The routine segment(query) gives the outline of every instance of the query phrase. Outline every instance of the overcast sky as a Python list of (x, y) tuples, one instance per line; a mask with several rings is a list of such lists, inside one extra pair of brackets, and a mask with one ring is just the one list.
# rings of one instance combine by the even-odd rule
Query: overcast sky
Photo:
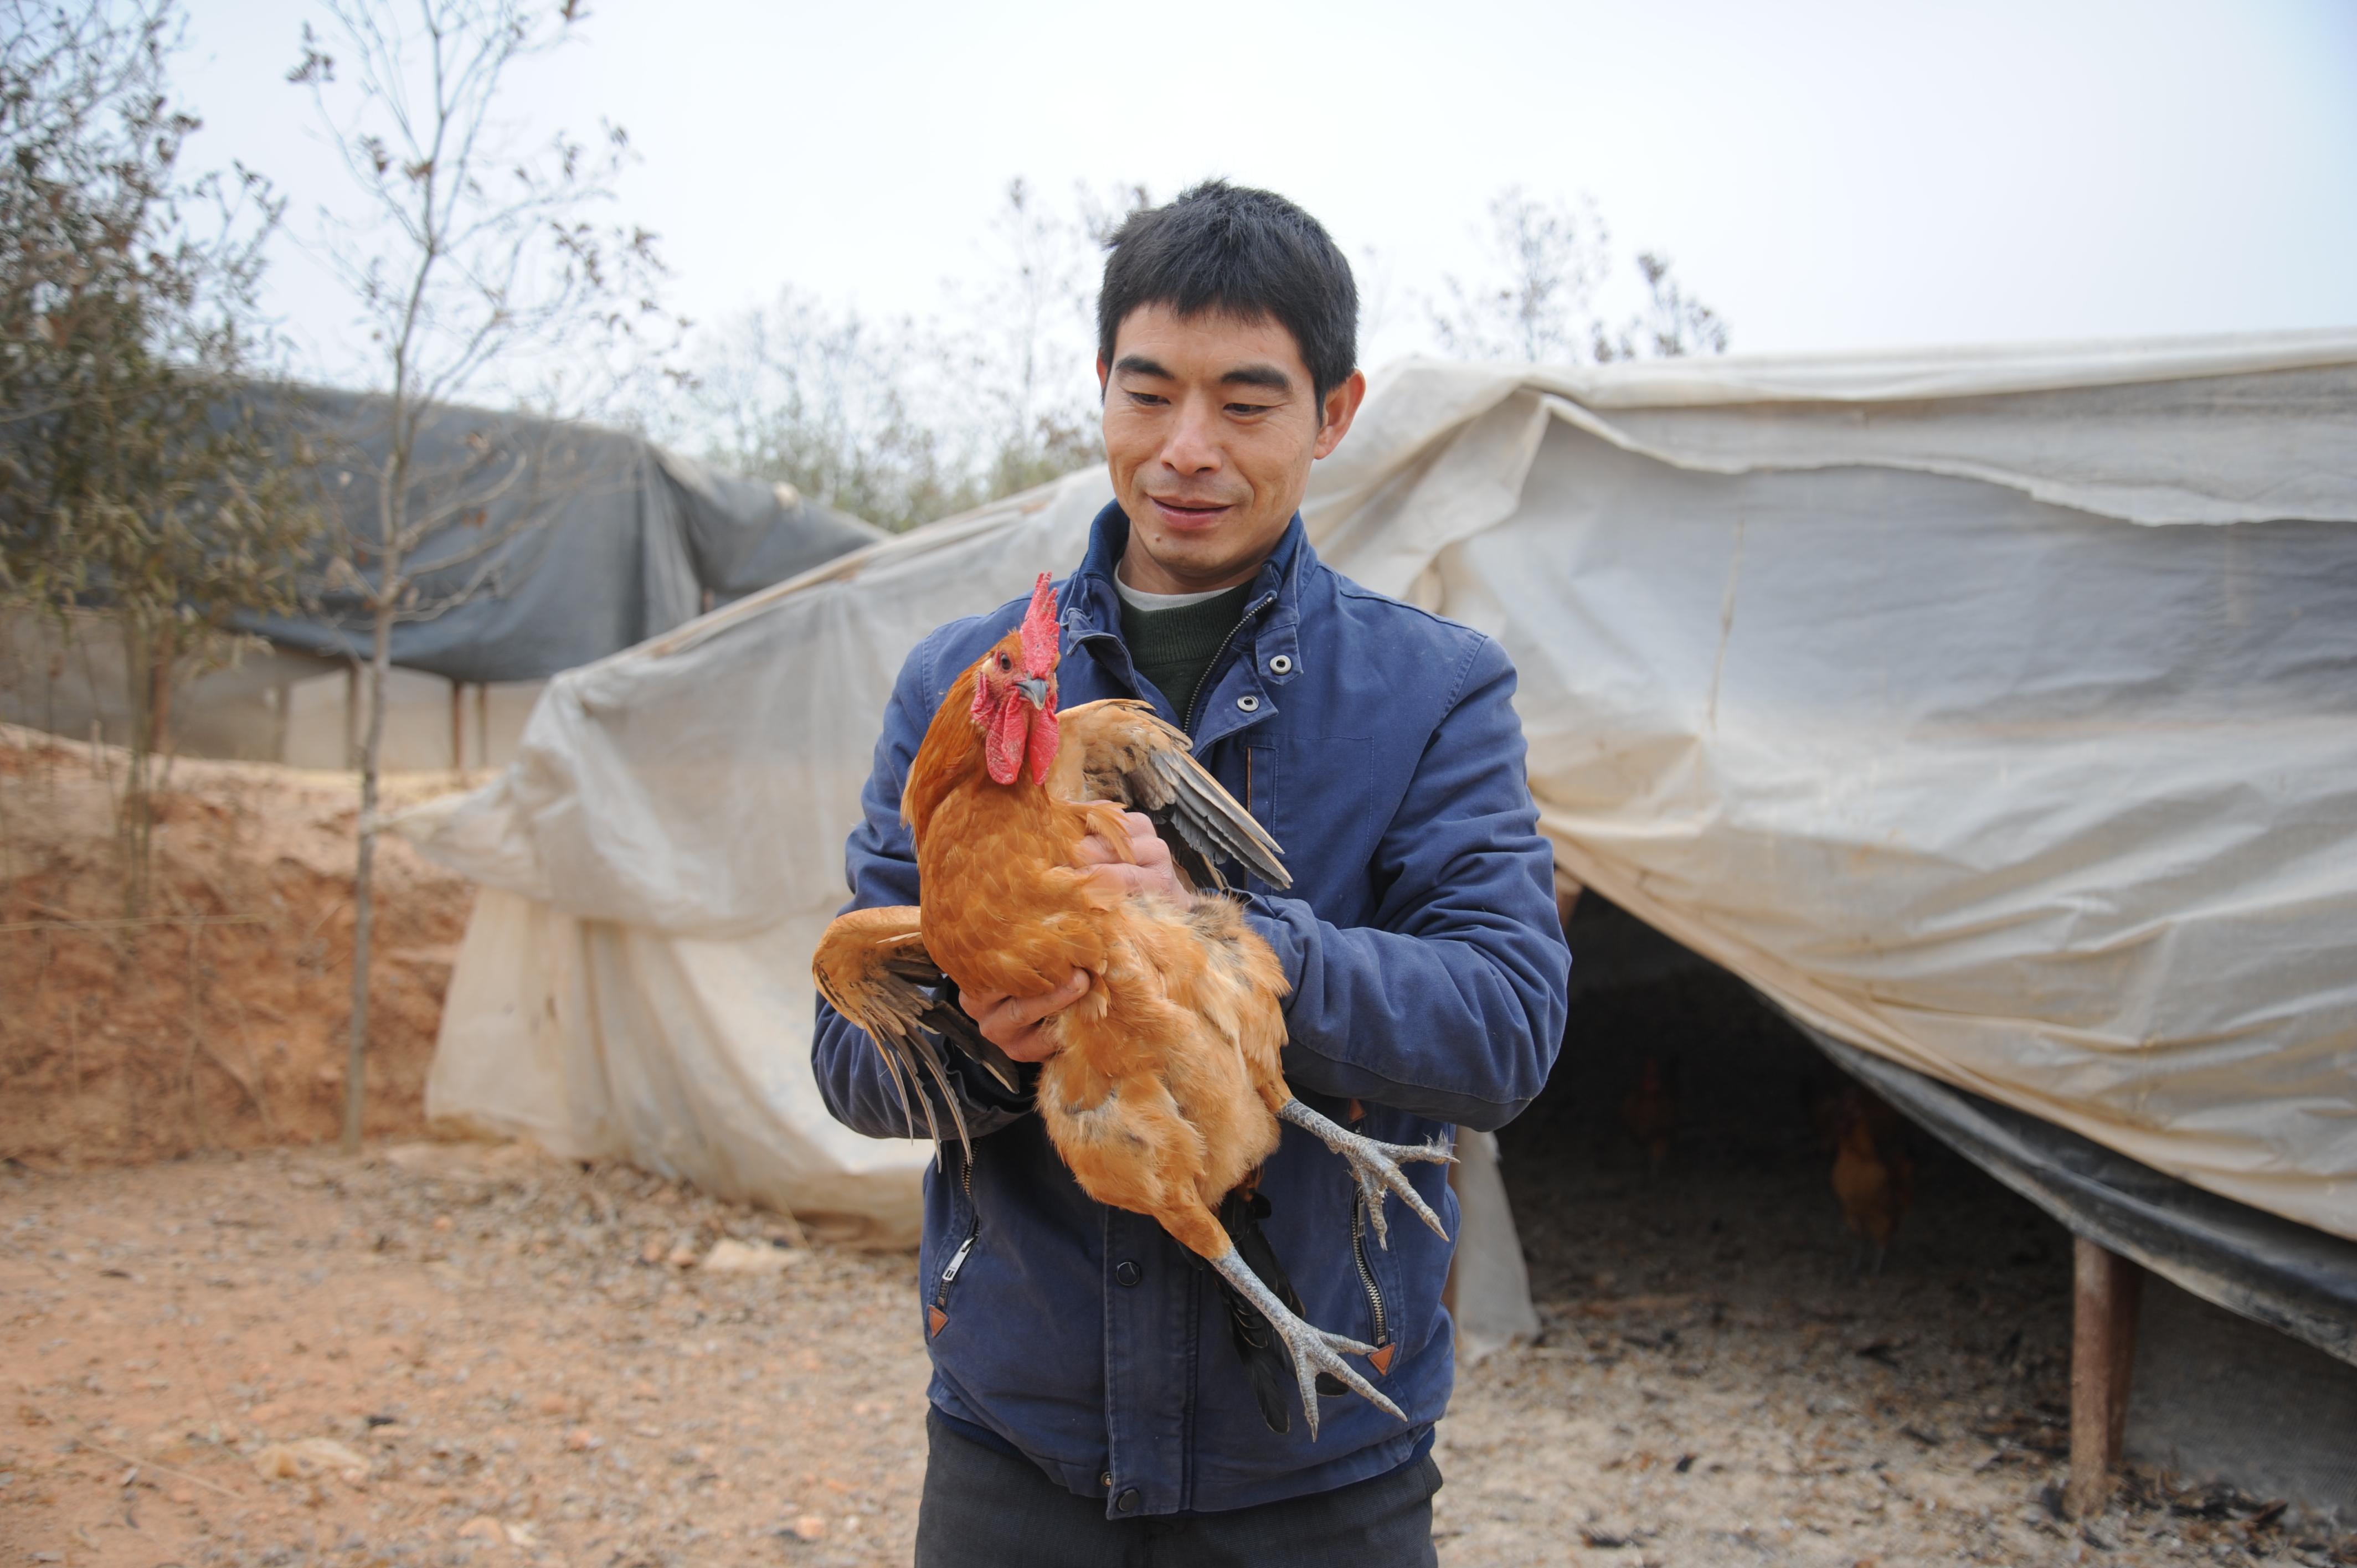
[[(1425, 346), (1417, 293), (1473, 266), (1485, 201), (1510, 183), (1544, 198), (1592, 192), (1620, 242), (1668, 252), (1691, 287), (1731, 322), (1738, 352), (2357, 325), (2357, 5), (2349, 0), (1913, 5), (1257, 4), (1236, 5), (765, 4), (753, 0), (601, 0), (574, 46), (519, 80), (511, 111), (534, 124), (623, 123), (643, 155), (619, 210), (661, 232), (679, 309), (707, 321), (793, 285), (873, 312), (934, 312), (944, 284), (981, 267), (980, 234), (1010, 176), (1061, 199), (1074, 183), (1144, 182), (1159, 197), (1210, 173), (1278, 189), (1308, 208), (1355, 256), (1373, 246), (1389, 278), (1384, 324), (1367, 357)], [(292, 196), (291, 231), (307, 235), (340, 177), (314, 135), (308, 97), (286, 83), (306, 0), (191, 0), (191, 43), (178, 75), (207, 124), (196, 156), (254, 164)], [(338, 356), (346, 317), (317, 268), (290, 246), (274, 272), (273, 298), (321, 374)]]

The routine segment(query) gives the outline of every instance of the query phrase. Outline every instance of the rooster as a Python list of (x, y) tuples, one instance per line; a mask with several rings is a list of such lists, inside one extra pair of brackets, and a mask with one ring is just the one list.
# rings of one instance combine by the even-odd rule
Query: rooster
[(1649, 1176), (1658, 1177), (1669, 1154), (1678, 1121), (1677, 1075), (1674, 1062), (1666, 1075), (1658, 1058), (1649, 1055), (1641, 1062), (1638, 1083), (1622, 1101), (1620, 1116), (1624, 1129), (1645, 1154)]
[(1853, 1085), (1831, 1102), (1824, 1119), (1835, 1144), (1831, 1183), (1846, 1226), (1859, 1243), (1855, 1270), (1864, 1273), (1867, 1253), (1871, 1251), (1874, 1273), (1880, 1275), (1889, 1244), (1913, 1197), (1914, 1165), (1904, 1145), (1903, 1125), (1898, 1113), (1885, 1101), (1863, 1087)]
[[(1013, 1090), (1017, 1073), (955, 1004), (952, 990), (1040, 996), (1083, 971), (1091, 983), (1080, 1000), (1043, 1023), (1058, 1047), (1041, 1065), (1033, 1098), (1050, 1142), (1092, 1199), (1149, 1217), (1216, 1271), (1231, 1294), (1240, 1349), (1264, 1326), (1286, 1348), (1313, 1441), (1321, 1372), (1403, 1421), (1405, 1415), (1343, 1359), (1374, 1348), (1308, 1326), (1251, 1226), (1253, 1173), (1276, 1149), (1283, 1122), (1304, 1128), (1350, 1163), (1379, 1238), (1387, 1246), (1386, 1190), (1445, 1238), (1443, 1225), (1398, 1168), (1401, 1160), (1449, 1160), (1445, 1144), (1393, 1145), (1353, 1133), (1296, 1099), (1279, 1070), (1287, 986), (1275, 955), (1224, 892), (1217, 860), (1238, 861), (1277, 887), (1290, 886), (1276, 843), (1192, 757), (1187, 736), (1138, 702), (1112, 700), (1057, 712), (1059, 639), (1052, 585), (1041, 574), (1024, 620), (954, 682), (913, 760), (901, 801), (920, 866), (920, 906), (849, 911), (829, 926), (813, 962), (821, 994), (876, 1042), (909, 1116), (912, 1079), (931, 1133), (942, 1141), (925, 1081), (939, 1090), (962, 1144), (967, 1137), (932, 1032), (963, 1050)], [(1127, 810), (1154, 817), (1191, 890), (1180, 897), (1123, 893), (1074, 863), (1092, 835), (1128, 859)], [(1248, 1262), (1231, 1228), (1240, 1217), (1257, 1257)]]

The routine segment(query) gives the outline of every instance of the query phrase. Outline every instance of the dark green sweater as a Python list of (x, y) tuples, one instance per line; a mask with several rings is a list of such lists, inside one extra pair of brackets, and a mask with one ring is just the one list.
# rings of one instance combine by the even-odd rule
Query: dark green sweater
[(1215, 656), (1238, 623), (1247, 605), (1253, 584), (1248, 582), (1200, 603), (1169, 609), (1142, 610), (1122, 600), (1121, 632), (1137, 671), (1168, 700), (1183, 725), (1189, 716), (1189, 706)]

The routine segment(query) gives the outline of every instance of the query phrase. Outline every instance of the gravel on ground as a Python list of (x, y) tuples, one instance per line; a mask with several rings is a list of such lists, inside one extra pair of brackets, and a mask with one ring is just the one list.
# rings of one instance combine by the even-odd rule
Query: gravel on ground
[[(922, 1464), (924, 1366), (909, 1254), (862, 1251), (639, 1171), (551, 1160), (524, 1146), (409, 1144), (348, 1158), (312, 1149), (210, 1155), (140, 1167), (51, 1173), (0, 1165), (0, 1564), (878, 1564), (908, 1562)], [(1445, 1564), (2297, 1563), (2357, 1562), (2357, 1547), (2285, 1527), (2255, 1501), (2140, 1477), (2102, 1520), (2068, 1523), (2050, 1505), (2061, 1471), (2060, 1233), (1999, 1191), (1952, 1184), (1881, 1277), (1857, 1277), (1802, 1176), (1582, 1169), (1551, 1187), (1511, 1165), (1546, 1326), (1543, 1341), (1467, 1367), (1440, 1439), (1437, 1530)], [(1996, 1270), (1966, 1264), (2011, 1235)]]

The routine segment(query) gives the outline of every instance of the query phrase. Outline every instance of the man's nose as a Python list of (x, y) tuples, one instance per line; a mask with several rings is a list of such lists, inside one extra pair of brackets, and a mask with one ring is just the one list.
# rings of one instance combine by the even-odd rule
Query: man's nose
[(1216, 471), (1223, 463), (1214, 422), (1217, 412), (1199, 399), (1184, 399), (1159, 457), (1163, 464), (1178, 474), (1191, 475)]

